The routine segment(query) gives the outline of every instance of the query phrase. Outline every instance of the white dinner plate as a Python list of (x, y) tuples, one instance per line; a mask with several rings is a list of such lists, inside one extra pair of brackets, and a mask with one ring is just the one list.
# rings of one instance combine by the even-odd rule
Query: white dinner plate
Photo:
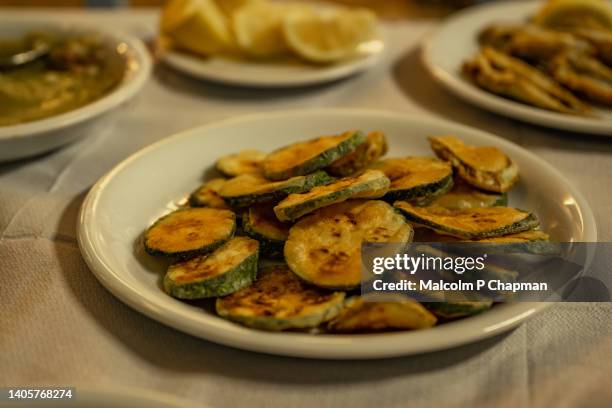
[(76, 109), (46, 118), (9, 126), (0, 126), (0, 162), (36, 155), (59, 147), (77, 139), (92, 135), (103, 126), (107, 125), (107, 117), (117, 112), (142, 89), (150, 75), (152, 63), (146, 47), (141, 40), (116, 30), (84, 24), (65, 24), (40, 20), (17, 19), (13, 16), (0, 16), (0, 37), (11, 38), (19, 37), (31, 31), (44, 31), (75, 34), (76, 33), (94, 33), (101, 36), (107, 46), (117, 50), (116, 58), (126, 58), (127, 62), (125, 75), (122, 80), (115, 88), (100, 98)]
[(123, 161), (94, 185), (84, 201), (78, 223), (78, 242), (85, 260), (99, 281), (119, 299), (148, 316), (172, 327), (211, 341), (234, 347), (273, 354), (303, 357), (338, 359), (366, 359), (414, 354), (456, 346), (494, 335), (514, 327), (547, 305), (543, 303), (521, 303), (500, 305), (483, 314), (420, 331), (356, 335), (315, 335), (299, 333), (275, 333), (253, 330), (220, 318), (198, 306), (174, 299), (163, 292), (160, 283), (164, 268), (163, 262), (144, 254), (140, 235), (157, 218), (175, 208), (177, 203), (200, 184), (219, 156), (250, 148), (269, 151), (299, 140), (356, 128), (366, 131), (383, 130), (387, 134), (390, 147), (389, 156), (416, 155), (432, 155), (426, 137), (433, 134), (455, 134), (471, 144), (498, 146), (513, 158), (521, 169), (522, 179), (510, 196), (511, 205), (532, 210), (539, 216), (544, 229), (559, 241), (596, 241), (596, 228), (592, 212), (584, 199), (558, 171), (538, 157), (514, 144), (485, 132), (439, 120), (410, 117), (403, 114), (364, 110), (341, 110), (330, 109), (255, 115), (209, 125), (184, 132), (147, 147)]
[(543, 5), (542, 1), (514, 1), (500, 2), (496, 1), (464, 10), (451, 17), (431, 36), (424, 42), (422, 56), (424, 64), (436, 80), (457, 96), (484, 109), (519, 120), (557, 129), (612, 136), (612, 109), (595, 109), (596, 117), (583, 117), (549, 111), (501, 97), (479, 88), (464, 77), (461, 73), (462, 62), (476, 55), (478, 49), (477, 36), (483, 28), (494, 23), (523, 23)]

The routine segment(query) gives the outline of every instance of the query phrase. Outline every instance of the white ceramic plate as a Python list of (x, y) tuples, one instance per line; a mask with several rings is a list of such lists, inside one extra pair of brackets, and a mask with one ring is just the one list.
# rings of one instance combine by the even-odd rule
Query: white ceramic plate
[(612, 136), (612, 110), (600, 109), (596, 111), (597, 117), (591, 118), (575, 116), (548, 111), (498, 96), (477, 87), (461, 75), (461, 64), (476, 54), (478, 50), (477, 37), (480, 31), (487, 26), (495, 22), (518, 23), (525, 22), (543, 3), (539, 1), (509, 1), (507, 2), (494, 2), (467, 9), (450, 18), (430, 37), (424, 42), (422, 55), (424, 64), (434, 77), (439, 82), (456, 95), (484, 109), (519, 120), (558, 129)]
[(480, 315), (422, 331), (363, 335), (312, 335), (297, 333), (272, 333), (252, 330), (222, 319), (196, 306), (172, 298), (161, 291), (160, 282), (164, 268), (159, 261), (145, 254), (142, 248), (141, 234), (153, 221), (174, 207), (176, 203), (199, 185), (206, 171), (210, 170), (218, 156), (250, 148), (270, 151), (286, 144), (312, 137), (357, 128), (367, 131), (379, 129), (387, 133), (390, 146), (389, 156), (412, 155), (432, 155), (425, 137), (432, 134), (454, 134), (473, 144), (498, 146), (514, 158), (521, 170), (522, 180), (511, 195), (511, 204), (534, 210), (539, 216), (545, 229), (556, 239), (566, 241), (596, 241), (596, 229), (592, 212), (582, 196), (550, 165), (515, 144), (478, 130), (442, 121), (408, 117), (401, 114), (362, 110), (307, 110), (303, 111), (256, 115), (193, 129), (149, 146), (125, 160), (95, 184), (83, 203), (78, 226), (78, 241), (85, 260), (100, 282), (117, 297), (132, 307), (165, 324), (199, 337), (230, 346), (267, 353), (292, 356), (337, 359), (364, 359), (414, 354), (451, 347), (491, 336), (514, 327), (544, 307), (546, 303), (524, 303), (502, 305)]
[[(83, 386), (75, 385), (73, 399), (55, 400), (43, 399), (35, 401), (28, 401), (27, 407), (32, 408), (56, 407), (67, 408), (195, 408), (196, 406), (204, 408), (201, 404), (196, 404), (189, 401), (148, 389), (117, 387)], [(1, 407), (26, 407), (24, 401), (15, 400), (11, 402), (0, 403)]]
[(98, 100), (71, 111), (47, 118), (10, 126), (0, 126), (0, 161), (13, 160), (42, 153), (57, 148), (74, 140), (92, 134), (104, 121), (100, 120), (124, 104), (139, 92), (150, 75), (151, 69), (151, 60), (144, 44), (134, 37), (111, 30), (107, 31), (89, 26), (65, 25), (43, 21), (26, 21), (8, 16), (0, 16), (0, 37), (17, 37), (33, 30), (42, 30), (56, 32), (92, 32), (99, 33), (111, 47), (115, 47), (128, 61), (127, 70), (123, 80), (110, 92)]

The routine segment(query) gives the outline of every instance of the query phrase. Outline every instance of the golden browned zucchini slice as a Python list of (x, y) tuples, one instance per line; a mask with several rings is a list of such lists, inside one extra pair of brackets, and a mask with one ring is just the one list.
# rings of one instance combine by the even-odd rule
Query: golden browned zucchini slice
[(319, 208), (340, 202), (345, 201), (350, 198), (378, 198), (383, 196), (387, 192), (390, 182), (383, 172), (376, 170), (369, 170), (356, 177), (347, 177), (324, 186), (314, 187), (311, 191), (301, 194), (291, 194), (274, 207), (274, 211), (277, 217), (281, 221), (290, 221), (295, 220)]
[(189, 204), (193, 207), (230, 208), (221, 197), (219, 194), (221, 187), (226, 183), (226, 179), (216, 178), (218, 179), (213, 179), (205, 183), (191, 194), (189, 198)]
[(268, 180), (261, 175), (255, 174), (247, 174), (235, 177), (229, 180), (224, 184), (219, 192), (220, 196), (232, 207), (244, 207), (259, 203), (265, 203), (277, 201), (286, 197), (290, 194), (310, 191), (313, 187), (327, 184), (334, 179), (322, 170), (317, 172), (303, 176), (297, 176), (284, 181), (272, 182)]
[(220, 316), (247, 326), (263, 330), (278, 331), (292, 329), (314, 328), (334, 317), (341, 310), (345, 296), (343, 292), (329, 292), (304, 284), (283, 264), (262, 269), (259, 273), (257, 279), (252, 285), (227, 296), (216, 300), (216, 311)]
[(387, 152), (388, 148), (386, 138), (384, 133), (380, 131), (373, 131), (368, 134), (365, 142), (361, 144), (351, 153), (333, 162), (327, 169), (329, 173), (335, 176), (346, 177), (354, 174), (366, 168), (380, 159)]
[(216, 161), (216, 169), (224, 175), (230, 177), (246, 174), (256, 174), (261, 173), (261, 163), (266, 156), (266, 153), (256, 150), (246, 150), (241, 152), (221, 157)]
[(271, 205), (259, 205), (251, 206), (243, 218), (243, 228), (245, 233), (252, 238), (260, 241), (261, 253), (264, 255), (275, 258), (283, 256), (283, 250), (284, 244), (288, 237), (291, 224), (284, 223), (278, 220)]
[(173, 297), (184, 299), (196, 299), (212, 297), (225, 296), (251, 284), (257, 273), (258, 254), (259, 244), (256, 240), (246, 237), (235, 237), (209, 254), (200, 255), (194, 258), (172, 264), (168, 269), (163, 282), (165, 291)]
[(365, 142), (366, 137), (364, 133), (351, 130), (336, 136), (325, 136), (303, 142), (296, 143), (282, 148), (271, 153), (265, 158), (262, 164), (265, 177), (271, 180), (282, 180), (296, 176), (305, 175), (328, 166), (335, 161), (352, 152), (361, 144)]
[(390, 189), (385, 196), (385, 200), (392, 201), (399, 199), (408, 200), (413, 200), (420, 203), (425, 203), (436, 196), (446, 192), (453, 186), (452, 172), (452, 168), (450, 164), (435, 158), (425, 157), (407, 157), (403, 158), (392, 158), (386, 159), (372, 166), (372, 168), (383, 171), (391, 181)]
[(490, 146), (481, 146), (477, 147), (468, 145), (456, 137), (452, 136), (429, 137), (432, 149), (437, 156), (444, 160), (449, 161), (456, 170), (459, 177), (469, 184), (488, 191), (499, 192), (507, 192), (518, 180), (518, 168), (514, 162), (498, 148)]
[(402, 246), (411, 240), (413, 231), (409, 224), (386, 202), (375, 200), (351, 200), (322, 208), (297, 222), (290, 230), (289, 236), (284, 248), (285, 259), (291, 270), (304, 280), (320, 287), (335, 289), (347, 289), (359, 286), (361, 279), (361, 246), (363, 242), (382, 242), (397, 243)]
[(345, 306), (338, 316), (331, 320), (327, 326), (329, 331), (333, 332), (348, 333), (371, 332), (397, 330), (408, 330), (429, 328), (435, 325), (437, 321), (436, 317), (418, 302), (405, 298), (395, 301), (365, 301), (363, 297), (358, 296), (347, 300)]
[(438, 233), (466, 239), (474, 239), (494, 237), (511, 234), (536, 228), (539, 223), (535, 215), (529, 212), (507, 207), (476, 208), (460, 210), (449, 210), (440, 207), (430, 208), (417, 207), (407, 202), (398, 201), (393, 204), (402, 212), (407, 220), (418, 225), (432, 229)]
[(508, 202), (507, 193), (496, 193), (486, 192), (475, 188), (463, 182), (459, 181), (454, 183), (453, 188), (448, 192), (433, 199), (428, 205), (431, 206), (437, 206), (452, 210), (459, 209), (479, 208), (484, 207), (506, 206)]
[(152, 255), (177, 256), (184, 257), (203, 253), (211, 251), (233, 237), (236, 226), (236, 216), (232, 211), (224, 209), (206, 208), (188, 208), (175, 211), (159, 219), (144, 234), (144, 245), (146, 252)]

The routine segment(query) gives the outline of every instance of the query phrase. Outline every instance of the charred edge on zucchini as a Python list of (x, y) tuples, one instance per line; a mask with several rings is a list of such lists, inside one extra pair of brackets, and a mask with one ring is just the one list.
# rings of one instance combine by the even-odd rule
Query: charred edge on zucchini
[(191, 259), (172, 264), (168, 269), (163, 282), (164, 289), (171, 296), (182, 299), (197, 299), (224, 296), (232, 293), (251, 284), (257, 275), (258, 251), (259, 245), (257, 241), (246, 237), (236, 237), (209, 254), (201, 255)]
[(349, 131), (337, 136), (326, 136), (287, 146), (269, 154), (263, 162), (262, 165), (265, 177), (271, 180), (282, 180), (297, 176), (308, 174), (317, 170), (325, 168), (335, 161), (354, 151), (360, 144), (364, 143), (366, 138), (365, 134), (360, 131)]
[(363, 242), (385, 242), (398, 244), (399, 250), (412, 239), (412, 229), (400, 214), (384, 201), (370, 200), (352, 200), (319, 209), (312, 214), (301, 219), (290, 229), (289, 236), (284, 248), (285, 259), (290, 269), (305, 281), (323, 288), (343, 290), (357, 288), (362, 280), (361, 261), (361, 246)]
[(278, 331), (290, 329), (303, 329), (316, 327), (337, 315), (341, 309), (345, 295), (341, 292), (329, 292), (304, 284), (284, 265), (269, 267), (261, 270), (256, 281), (252, 285), (225, 297), (217, 299), (216, 306), (217, 312), (220, 316), (247, 326), (263, 330)]
[(146, 252), (152, 255), (187, 257), (212, 251), (233, 237), (236, 229), (236, 216), (232, 211), (223, 209), (205, 208), (187, 208), (177, 210), (158, 219), (144, 234), (144, 247)]

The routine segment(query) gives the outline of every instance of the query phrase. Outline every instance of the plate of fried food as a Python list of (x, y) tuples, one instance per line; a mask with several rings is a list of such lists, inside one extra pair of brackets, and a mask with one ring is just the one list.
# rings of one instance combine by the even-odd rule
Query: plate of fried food
[(482, 108), (523, 121), (554, 128), (594, 134), (612, 135), (612, 4), (604, 0), (552, 0), (546, 1), (495, 2), (467, 9), (450, 18), (425, 43), (423, 49), (423, 62), (435, 79), (456, 95)]
[(316, 6), (302, 2), (277, 2), (265, 0), (172, 0), (167, 3), (161, 14), (159, 43), (161, 59), (169, 66), (192, 77), (231, 85), (266, 88), (293, 87), (305, 86), (329, 82), (350, 76), (370, 68), (380, 59), (384, 46), (377, 25), (377, 18), (373, 12), (363, 8)]
[(94, 185), (83, 204), (79, 220), (78, 241), (85, 260), (99, 281), (123, 302), (160, 322), (204, 339), (239, 348), (273, 354), (313, 358), (358, 359), (399, 356), (447, 348), (491, 336), (514, 327), (547, 305), (543, 303), (495, 303), (485, 300), (473, 302), (420, 303), (407, 297), (372, 301), (361, 296), (361, 245), (366, 242), (403, 244), (447, 240), (528, 243), (552, 240), (559, 242), (596, 241), (596, 229), (591, 209), (579, 193), (551, 166), (519, 146), (481, 131), (442, 121), (408, 117), (403, 114), (357, 110), (309, 110), (255, 115), (193, 129), (149, 146), (124, 161)]
[(82, 25), (66, 25), (39, 20), (16, 19), (11, 16), (1, 15), (0, 20), (0, 161), (9, 161), (44, 153), (93, 134), (104, 126), (110, 117), (120, 113), (127, 103), (142, 89), (150, 74), (152, 63), (145, 45), (138, 39), (120, 32)]

